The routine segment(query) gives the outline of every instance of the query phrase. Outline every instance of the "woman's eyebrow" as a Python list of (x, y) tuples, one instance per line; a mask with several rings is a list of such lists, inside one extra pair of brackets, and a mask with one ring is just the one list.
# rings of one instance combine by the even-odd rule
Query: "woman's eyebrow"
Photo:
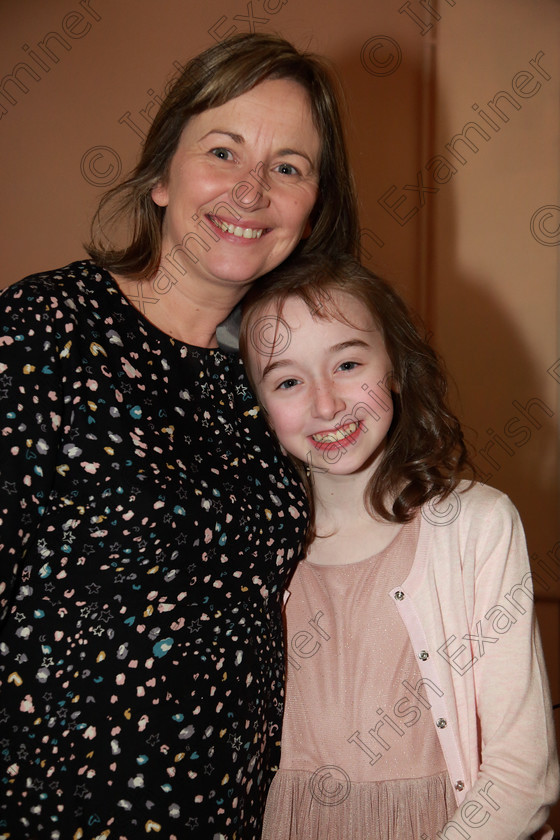
[(278, 150), (275, 154), (282, 156), (298, 156), (302, 157), (307, 160), (311, 167), (314, 168), (315, 164), (306, 152), (300, 150), (296, 150), (289, 148), (284, 148)]
[[(245, 139), (243, 136), (228, 130), (220, 128), (213, 128), (200, 138), (200, 141), (206, 139), (209, 135), (218, 134), (226, 136), (232, 139), (236, 143), (241, 144), (245, 144)], [(299, 156), (305, 158), (313, 168), (315, 164), (306, 152), (288, 147), (277, 150), (274, 154), (284, 156), (284, 155)]]
[(231, 138), (235, 142), (239, 144), (244, 144), (245, 140), (243, 136), (231, 131), (225, 129), (217, 128), (213, 128), (200, 138), (201, 141), (205, 139), (212, 134), (218, 134), (226, 136)]

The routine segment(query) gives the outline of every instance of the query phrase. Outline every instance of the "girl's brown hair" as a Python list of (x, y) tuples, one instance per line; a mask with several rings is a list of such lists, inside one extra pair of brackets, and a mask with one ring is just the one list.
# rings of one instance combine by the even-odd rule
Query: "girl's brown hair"
[[(91, 241), (85, 249), (97, 264), (115, 273), (149, 279), (156, 273), (161, 260), (162, 222), (165, 209), (155, 204), (150, 195), (155, 184), (166, 182), (171, 161), (183, 130), (190, 118), (208, 109), (216, 107), (248, 91), (265, 80), (286, 79), (295, 81), (307, 92), (313, 119), (321, 140), (318, 198), (311, 217), (312, 233), (297, 246), (297, 253), (345, 251), (357, 254), (359, 233), (356, 196), (346, 148), (340, 113), (338, 84), (324, 60), (310, 53), (300, 52), (289, 42), (277, 36), (257, 33), (236, 35), (206, 50), (187, 64), (165, 98), (152, 124), (144, 144), (140, 160), (130, 177), (107, 192), (101, 201), (92, 223)], [(127, 229), (128, 243), (120, 247), (113, 244), (107, 230), (113, 226)]]
[[(258, 353), (261, 336), (266, 335), (266, 348), (260, 348), (261, 353), (276, 352), (272, 336), (277, 332), (279, 340), (286, 341), (285, 326), (280, 322), (284, 301), (294, 297), (301, 299), (315, 318), (338, 319), (348, 323), (344, 315), (342, 295), (348, 295), (362, 303), (381, 332), (392, 365), (391, 386), (394, 415), (381, 460), (364, 493), (367, 510), (393, 522), (407, 522), (418, 507), (435, 498), (443, 499), (454, 490), (467, 468), (473, 476), (475, 471), (468, 454), (460, 423), (447, 404), (447, 379), (442, 362), (427, 342), (421, 327), (417, 326), (405, 303), (392, 287), (351, 257), (310, 255), (284, 265), (257, 282), (244, 299), (239, 351), (247, 362), (250, 344)], [(307, 488), (311, 490), (303, 464), (297, 462)], [(246, 364), (253, 389), (258, 393), (251, 366)], [(270, 317), (269, 331), (262, 322)]]

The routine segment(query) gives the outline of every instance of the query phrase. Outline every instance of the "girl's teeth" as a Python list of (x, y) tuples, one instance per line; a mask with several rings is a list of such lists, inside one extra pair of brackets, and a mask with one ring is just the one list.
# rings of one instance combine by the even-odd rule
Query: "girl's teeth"
[(316, 442), (336, 442), (342, 440), (355, 432), (358, 427), (357, 423), (351, 423), (344, 429), (339, 429), (335, 431), (324, 434), (319, 434), (311, 435)]

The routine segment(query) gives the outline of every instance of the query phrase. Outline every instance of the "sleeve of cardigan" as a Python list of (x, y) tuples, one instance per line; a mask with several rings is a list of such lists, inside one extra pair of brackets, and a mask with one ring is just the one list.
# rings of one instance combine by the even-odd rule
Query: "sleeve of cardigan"
[(47, 503), (55, 472), (57, 443), (63, 408), (61, 360), (55, 336), (59, 333), (55, 315), (58, 310), (60, 330), (72, 328), (56, 307), (56, 301), (34, 284), (22, 283), (4, 290), (0, 298), (1, 325), (0, 338), (0, 575), (0, 620), (4, 618), (9, 608), (15, 582), (21, 575), (27, 549), (32, 541), (34, 531)]
[(480, 768), (478, 778), (451, 820), (439, 836), (449, 838), (474, 836), (478, 840), (522, 840), (526, 838), (552, 836), (541, 829), (559, 792), (558, 760), (555, 742), (551, 700), (538, 627), (535, 620), (532, 583), (524, 533), (518, 513), (507, 497), (500, 494), (492, 505), (474, 515), (468, 527), (467, 550), (474, 552), (474, 605), (472, 623), (468, 633), (473, 661), (480, 748)]

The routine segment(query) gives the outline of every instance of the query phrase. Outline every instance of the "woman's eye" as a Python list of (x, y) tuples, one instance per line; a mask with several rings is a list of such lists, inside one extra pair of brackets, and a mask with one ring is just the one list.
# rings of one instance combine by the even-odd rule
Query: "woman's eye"
[(277, 171), (281, 174), (290, 175), (299, 174), (299, 170), (291, 164), (286, 163), (282, 163), (277, 166)]
[(340, 370), (347, 371), (355, 369), (358, 365), (360, 363), (348, 361), (341, 364), (338, 369)]
[(227, 149), (220, 147), (209, 150), (211, 151), (209, 152), (216, 157), (222, 160), (229, 160), (233, 159), (232, 153)]

